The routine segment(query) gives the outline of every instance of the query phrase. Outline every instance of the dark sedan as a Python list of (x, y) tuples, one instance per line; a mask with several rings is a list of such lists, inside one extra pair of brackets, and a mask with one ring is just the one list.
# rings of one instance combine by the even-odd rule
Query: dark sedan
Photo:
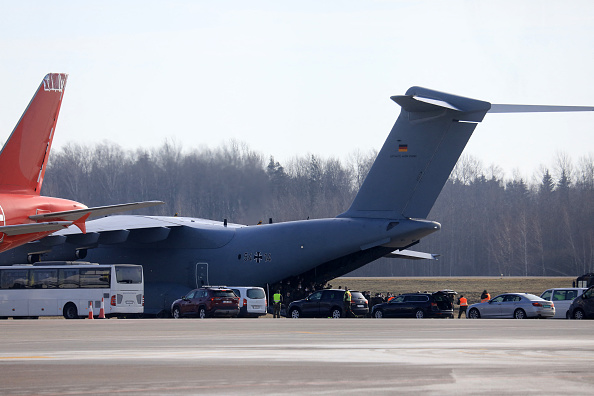
[(442, 292), (434, 293), (414, 293), (404, 294), (394, 297), (390, 301), (372, 306), (372, 318), (397, 317), (428, 318), (453, 318), (453, 306), (447, 294)]
[[(327, 289), (314, 292), (304, 299), (291, 302), (287, 309), (287, 317), (293, 318), (308, 317), (323, 317), (340, 318), (345, 316), (344, 303), (344, 290), (340, 289)], [(351, 291), (351, 313), (358, 317), (367, 315), (369, 311), (368, 306), (368, 302), (360, 291)]]

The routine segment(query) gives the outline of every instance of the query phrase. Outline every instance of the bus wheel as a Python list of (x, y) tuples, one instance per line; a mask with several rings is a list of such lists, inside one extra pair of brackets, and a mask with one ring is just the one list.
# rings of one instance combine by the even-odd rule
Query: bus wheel
[(65, 319), (78, 319), (78, 314), (76, 305), (72, 303), (68, 303), (64, 306), (63, 311), (63, 315)]

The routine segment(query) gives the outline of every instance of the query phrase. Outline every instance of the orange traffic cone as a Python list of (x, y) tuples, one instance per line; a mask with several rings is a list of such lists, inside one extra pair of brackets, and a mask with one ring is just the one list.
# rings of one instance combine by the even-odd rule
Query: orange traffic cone
[(104, 299), (102, 297), (100, 310), (99, 314), (98, 319), (103, 319), (107, 318), (105, 316)]
[(93, 316), (93, 302), (91, 301), (89, 305), (89, 310), (88, 319), (94, 319)]

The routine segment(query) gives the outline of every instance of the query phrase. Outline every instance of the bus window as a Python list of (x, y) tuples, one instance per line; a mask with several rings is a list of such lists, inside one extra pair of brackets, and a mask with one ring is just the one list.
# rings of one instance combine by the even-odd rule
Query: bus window
[(57, 288), (58, 269), (43, 269), (39, 268), (32, 270), (33, 279), (32, 280), (32, 287), (40, 289)]
[(142, 283), (142, 267), (136, 266), (115, 266), (116, 276), (116, 281), (119, 283), (134, 284), (138, 284)]
[(110, 288), (110, 268), (99, 268), (97, 269), (80, 269), (80, 288)]
[(74, 269), (71, 268), (67, 269), (60, 269), (59, 272), (58, 283), (58, 287), (61, 288), (66, 289), (79, 288), (79, 269)]
[(0, 288), (5, 289), (22, 289), (29, 288), (29, 270), (23, 269), (6, 269), (1, 272)]

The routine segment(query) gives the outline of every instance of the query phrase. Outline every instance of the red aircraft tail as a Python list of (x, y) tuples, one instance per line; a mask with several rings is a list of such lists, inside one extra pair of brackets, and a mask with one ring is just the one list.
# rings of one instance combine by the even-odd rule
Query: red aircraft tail
[(39, 195), (43, 180), (67, 78), (67, 74), (50, 73), (46, 75), (21, 118), (0, 152), (0, 193), (32, 194)]

